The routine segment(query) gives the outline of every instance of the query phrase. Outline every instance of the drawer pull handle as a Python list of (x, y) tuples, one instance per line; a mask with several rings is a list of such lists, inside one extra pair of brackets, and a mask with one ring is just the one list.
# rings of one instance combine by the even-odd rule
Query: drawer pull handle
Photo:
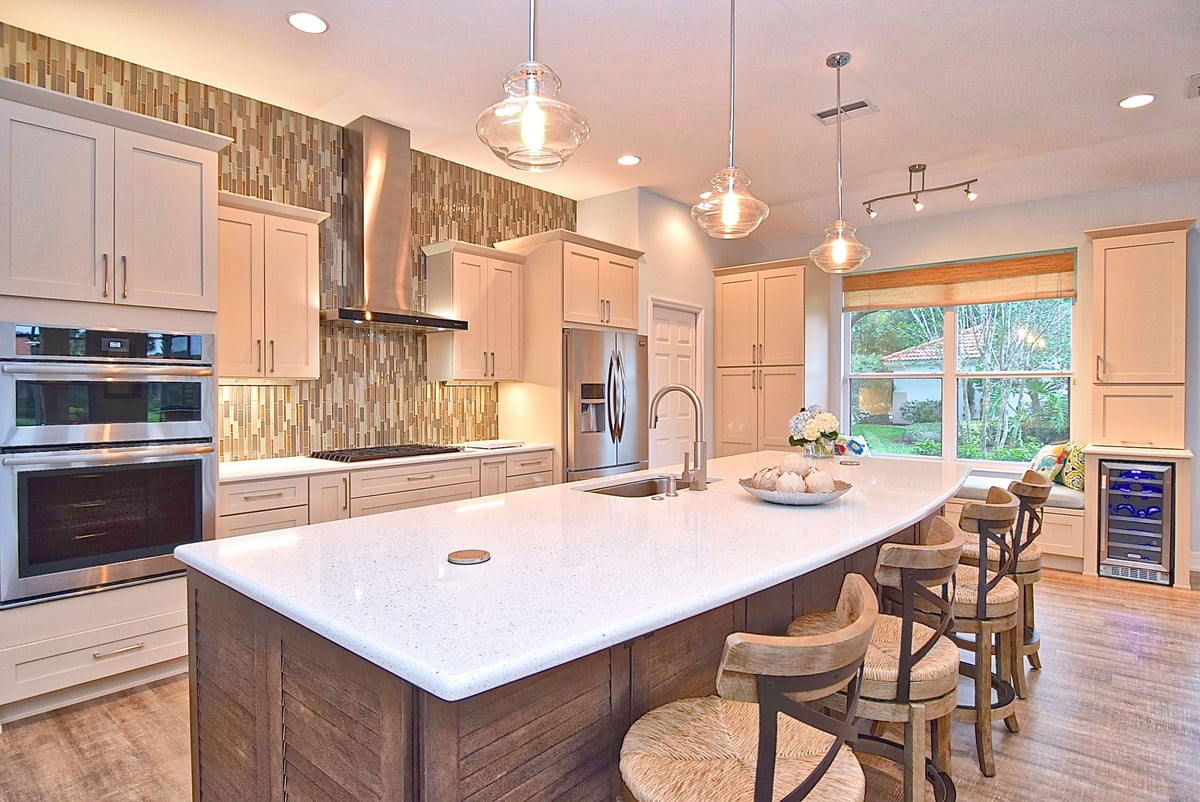
[(348, 477), (342, 477), (341, 481), (342, 483), (342, 493), (343, 499), (342, 510), (348, 510), (349, 488), (348, 481)]
[(105, 506), (107, 502), (103, 500), (96, 500), (98, 501), (72, 503), (70, 506), (77, 509), (86, 508), (92, 508)]
[(542, 461), (541, 459), (535, 460), (523, 461), (518, 464), (521, 466), (539, 465)]
[(78, 541), (107, 535), (109, 533), (106, 531), (77, 535), (76, 534), (72, 539)]
[(1153, 446), (1154, 444), (1152, 440), (1122, 440), (1119, 442), (1123, 445), (1144, 445)]
[(436, 474), (424, 474), (422, 475), (415, 475), (407, 477), (407, 481), (416, 481), (434, 479)]
[(106, 652), (97, 652), (92, 654), (94, 659), (102, 659), (124, 653), (135, 651), (144, 648), (145, 642), (138, 642), (136, 643)]
[(243, 499), (247, 501), (271, 498), (280, 498), (284, 496), (284, 491), (275, 491), (277, 492), (254, 494), (248, 494), (243, 496)]

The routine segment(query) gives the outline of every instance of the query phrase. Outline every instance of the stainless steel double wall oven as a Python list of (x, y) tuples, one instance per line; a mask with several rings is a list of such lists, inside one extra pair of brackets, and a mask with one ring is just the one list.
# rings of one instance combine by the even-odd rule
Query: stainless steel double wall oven
[(215, 535), (216, 453), (214, 445), (215, 385), (212, 335), (62, 327), (0, 322), (0, 606), (176, 572), (182, 567), (171, 555), (177, 545), (211, 538)]

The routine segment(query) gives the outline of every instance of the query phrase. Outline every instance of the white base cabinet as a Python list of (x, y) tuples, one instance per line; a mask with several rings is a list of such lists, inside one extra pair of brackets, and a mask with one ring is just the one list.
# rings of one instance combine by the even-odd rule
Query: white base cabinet
[(349, 492), (349, 472), (313, 474), (308, 477), (309, 494), (308, 523), (312, 524), (344, 519), (350, 517)]
[(155, 679), (186, 671), (188, 642), (186, 604), (186, 579), (175, 577), (0, 611), (0, 722), (7, 722), (95, 697)]
[(788, 421), (804, 404), (804, 366), (780, 366), (720, 368), (715, 369), (715, 452), (713, 456), (719, 457), (764, 450), (790, 449)]

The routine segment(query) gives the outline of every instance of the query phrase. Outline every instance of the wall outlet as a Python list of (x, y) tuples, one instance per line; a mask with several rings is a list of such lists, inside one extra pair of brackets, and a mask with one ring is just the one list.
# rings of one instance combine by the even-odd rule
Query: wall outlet
[(1200, 74), (1195, 74), (1190, 77), (1189, 82), (1187, 96), (1189, 98), (1195, 98), (1200, 97)]

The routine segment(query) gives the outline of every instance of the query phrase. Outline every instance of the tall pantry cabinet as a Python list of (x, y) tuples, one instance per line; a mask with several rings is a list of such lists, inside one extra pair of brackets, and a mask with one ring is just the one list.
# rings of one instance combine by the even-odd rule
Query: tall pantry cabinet
[(807, 259), (791, 259), (765, 263), (720, 268), (714, 271), (715, 318), (714, 327), (715, 387), (714, 456), (724, 456), (766, 449), (788, 449), (788, 421), (804, 404), (804, 273)]

